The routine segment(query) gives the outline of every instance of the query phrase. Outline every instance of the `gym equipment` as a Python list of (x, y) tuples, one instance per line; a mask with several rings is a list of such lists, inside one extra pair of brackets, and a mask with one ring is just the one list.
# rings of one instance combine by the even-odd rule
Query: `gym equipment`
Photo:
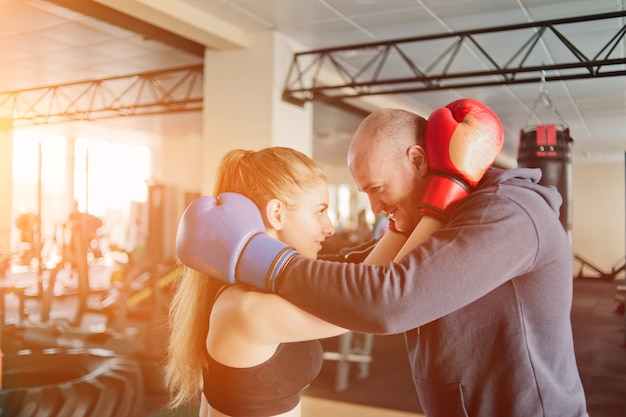
[(38, 239), (39, 239), (38, 234), (39, 227), (38, 222), (38, 216), (32, 213), (22, 213), (15, 219), (15, 225), (19, 231), (20, 235), (17, 257), (17, 264), (25, 266), (30, 266), (33, 260), (37, 259)]
[(91, 242), (95, 238), (97, 229), (102, 225), (102, 221), (96, 217), (87, 213), (73, 212), (66, 223), (61, 228), (61, 234), (55, 238), (60, 242), (62, 249), (62, 259), (54, 268), (44, 271), (49, 273), (46, 288), (39, 291), (42, 300), (41, 321), (48, 322), (53, 300), (57, 297), (55, 289), (59, 272), (67, 269), (72, 277), (75, 273), (77, 282), (76, 291), (67, 292), (62, 295), (77, 295), (79, 301), (78, 310), (75, 320), (75, 325), (80, 325), (81, 314), (87, 307), (89, 296), (99, 293), (90, 287), (89, 276), (89, 265), (88, 254), (91, 248)]
[[(626, 263), (624, 259), (620, 259), (616, 264), (611, 267), (610, 271), (606, 271), (595, 265), (586, 259), (574, 253), (574, 260), (580, 264), (580, 267), (575, 277), (577, 279), (582, 279), (586, 278), (606, 280), (607, 281), (611, 281), (615, 280), (618, 275), (626, 269)], [(585, 269), (590, 269), (595, 272), (596, 275), (591, 275), (585, 274)]]
[(372, 361), (372, 350), (374, 335), (350, 331), (338, 336), (338, 348), (337, 352), (331, 351), (325, 351), (323, 355), (323, 359), (337, 361), (337, 368), (335, 378), (334, 390), (339, 392), (348, 389), (350, 373), (350, 367), (351, 363), (355, 363), (358, 367), (357, 379), (361, 379), (366, 378), (369, 374), (369, 367)]
[[(123, 333), (131, 324), (131, 320), (140, 321), (144, 324), (153, 323), (165, 315), (169, 301), (169, 286), (174, 280), (176, 272), (173, 260), (163, 261), (163, 226), (164, 220), (162, 186), (152, 186), (149, 194), (148, 221), (149, 235), (145, 246), (138, 246), (131, 254), (116, 246), (111, 246), (111, 254), (117, 257), (119, 268), (113, 272), (108, 288), (100, 289), (91, 288), (89, 280), (89, 253), (92, 249), (91, 243), (96, 235), (96, 231), (103, 223), (95, 216), (75, 211), (71, 215), (61, 234), (63, 250), (63, 259), (54, 269), (50, 270), (42, 303), (41, 321), (48, 322), (53, 300), (59, 297), (55, 292), (58, 274), (68, 268), (71, 274), (77, 273), (78, 279), (78, 293), (62, 295), (78, 295), (78, 306), (72, 324), (78, 328), (82, 325), (85, 314), (98, 314), (105, 315), (107, 332)], [(153, 325), (146, 325), (150, 330)]]
[[(44, 271), (42, 282), (48, 285), (32, 297), (41, 301), (41, 322), (26, 320), (0, 330), (9, 338), (3, 346), (10, 351), (12, 368), (14, 353), (20, 350), (43, 351), (74, 348), (86, 350), (104, 349), (136, 364), (144, 381), (141, 391), (131, 387), (133, 375), (108, 376), (96, 382), (98, 390), (115, 393), (116, 386), (124, 386), (132, 399), (100, 399), (89, 397), (90, 406), (66, 396), (65, 388), (58, 392), (45, 389), (43, 394), (28, 393), (29, 397), (44, 407), (62, 407), (63, 415), (88, 416), (113, 415), (132, 416), (141, 415), (137, 402), (142, 402), (144, 395), (163, 394), (163, 360), (167, 338), (166, 320), (171, 288), (178, 272), (175, 261), (154, 255), (151, 251), (163, 255), (157, 245), (163, 246), (168, 237), (159, 231), (166, 213), (162, 212), (160, 216), (153, 216), (157, 209), (151, 211), (148, 219), (150, 230), (147, 244), (130, 253), (114, 247), (120, 255), (119, 268), (112, 273), (110, 286), (99, 289), (90, 286), (90, 279), (98, 281), (99, 266), (91, 263), (91, 244), (93, 227), (84, 224), (90, 219), (79, 216), (75, 219), (78, 227), (63, 226), (61, 232), (62, 260), (53, 268)], [(84, 374), (83, 380), (92, 378), (91, 369), (63, 356), (55, 362), (65, 361), (75, 368), (76, 376)], [(78, 287), (75, 291), (60, 291), (58, 283), (68, 272), (72, 280), (77, 279)], [(104, 323), (98, 321), (97, 326), (87, 328), (84, 319), (86, 314), (97, 314), (105, 317)], [(52, 314), (56, 306), (72, 312), (76, 295), (77, 306), (75, 315), (69, 314), (67, 318), (59, 318), (59, 310)], [(21, 402), (14, 405), (21, 413), (32, 411), (30, 402)], [(84, 396), (82, 391), (92, 389), (87, 385), (81, 384), (78, 392), (66, 391), (77, 397)], [(101, 403), (111, 402), (109, 408), (93, 407)], [(148, 202), (159, 207), (164, 203), (160, 200)], [(26, 374), (29, 370), (16, 368), (18, 373)], [(58, 381), (58, 386), (65, 387), (67, 382)], [(25, 391), (18, 386), (22, 398)], [(43, 367), (50, 368), (45, 359)], [(109, 367), (106, 362), (101, 367)], [(62, 394), (62, 402), (57, 401)]]
[[(168, 292), (178, 273), (177, 268), (165, 263), (154, 263), (149, 271), (144, 268), (148, 261), (130, 262), (130, 266), (137, 265), (137, 269), (131, 268), (125, 279), (115, 284), (101, 301), (93, 306), (94, 297), (78, 310), (74, 319), (51, 318), (41, 323), (22, 321), (20, 325), (0, 329), (9, 340), (4, 345), (5, 361), (15, 373), (23, 373), (25, 378), (29, 371), (20, 366), (11, 353), (22, 348), (37, 351), (73, 348), (91, 350), (95, 349), (113, 352), (125, 361), (132, 362), (138, 370), (128, 374), (95, 376), (92, 370), (71, 358), (62, 355), (56, 359), (35, 359), (35, 355), (28, 359), (28, 363), (39, 364), (42, 374), (41, 378), (46, 377), (46, 372), (57, 373), (56, 369), (50, 370), (51, 364), (64, 367), (73, 367), (74, 376), (82, 381), (75, 389), (73, 381), (53, 381), (44, 389), (9, 385), (10, 379), (5, 386), (13, 395), (28, 396), (28, 401), (9, 404), (21, 413), (35, 406), (60, 408), (59, 404), (66, 404), (61, 409), (77, 416), (141, 416), (139, 405), (146, 396), (163, 395), (163, 358), (167, 341), (166, 310), (169, 298)], [(87, 329), (81, 325), (84, 314), (102, 314), (106, 316), (105, 327)], [(107, 395), (102, 400), (82, 391), (91, 390), (92, 383)], [(111, 415), (108, 410), (93, 406), (111, 401)], [(141, 389), (128, 379), (136, 379), (138, 374), (143, 380)], [(119, 391), (128, 392), (128, 397), (117, 397)], [(9, 403), (3, 401), (0, 394), (0, 408)], [(111, 366), (106, 362), (99, 368), (107, 368)], [(87, 395), (84, 401), (73, 399)], [(59, 388), (69, 386), (69, 390)], [(10, 417), (18, 414), (6, 414)], [(71, 371), (67, 369), (63, 375)]]
[[(86, 303), (79, 303), (74, 319), (47, 318), (41, 324), (31, 323), (22, 331), (21, 337), (26, 348), (43, 348), (59, 346), (68, 347), (96, 348), (100, 347), (131, 355), (144, 354), (148, 356), (161, 355), (166, 338), (164, 326), (170, 297), (171, 287), (179, 272), (173, 262), (159, 262), (139, 250), (136, 257), (130, 256), (127, 263), (122, 263), (121, 268), (112, 272), (110, 288), (99, 293), (98, 297), (92, 295)], [(96, 330), (84, 330), (83, 321), (86, 314), (97, 314), (105, 317), (104, 327)], [(45, 296), (59, 298), (48, 291)]]
[(8, 355), (5, 360), (12, 365), (5, 370), (5, 385), (0, 392), (0, 409), (3, 417), (10, 417), (30, 415), (92, 417), (135, 417), (143, 414), (143, 380), (139, 364), (134, 360), (117, 355), (113, 352), (102, 349), (48, 349), (36, 352), (27, 350)]
[(174, 262), (160, 261), (140, 250), (128, 254), (128, 262), (122, 264), (120, 269), (114, 271), (111, 277), (111, 287), (99, 303), (95, 306), (91, 304), (77, 313), (80, 318), (86, 313), (104, 314), (107, 318), (107, 329), (116, 332), (122, 332), (131, 325), (131, 320), (154, 323), (167, 314), (172, 284), (179, 273)]
[[(571, 179), (572, 175), (571, 164), (571, 146), (574, 142), (570, 135), (569, 127), (550, 98), (545, 85), (545, 74), (542, 74), (542, 80), (539, 94), (534, 103), (524, 126), (520, 131), (520, 135), (518, 155), (518, 167), (525, 168), (540, 168), (542, 172), (542, 177), (539, 183), (543, 185), (555, 186), (563, 198), (563, 202), (560, 208), (560, 220), (571, 241), (572, 221), (572, 190)], [(531, 125), (532, 118), (538, 120), (537, 113), (540, 104), (546, 106), (556, 118), (555, 123), (545, 123), (541, 122)]]
[(539, 184), (555, 186), (563, 198), (563, 202), (560, 208), (560, 220), (567, 233), (571, 236), (572, 224), (572, 187), (571, 180), (572, 174), (571, 161), (572, 157), (571, 148), (573, 140), (570, 136), (569, 128), (552, 124), (538, 125), (520, 130), (520, 138), (518, 158), (518, 167), (539, 168), (543, 171)]

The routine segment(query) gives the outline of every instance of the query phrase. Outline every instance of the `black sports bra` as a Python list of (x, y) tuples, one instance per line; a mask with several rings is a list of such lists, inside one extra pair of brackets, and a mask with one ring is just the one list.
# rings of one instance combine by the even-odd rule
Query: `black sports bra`
[(221, 412), (234, 417), (264, 417), (284, 413), (294, 408), (299, 402), (302, 390), (307, 387), (320, 372), (323, 361), (323, 351), (319, 340), (280, 344), (275, 353), (268, 361), (250, 368), (234, 368), (218, 363), (207, 354), (208, 368), (203, 368), (203, 392), (209, 404)]

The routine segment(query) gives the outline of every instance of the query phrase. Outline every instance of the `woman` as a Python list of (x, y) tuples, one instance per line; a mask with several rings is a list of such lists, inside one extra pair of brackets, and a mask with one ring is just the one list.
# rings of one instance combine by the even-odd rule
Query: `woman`
[[(300, 399), (302, 390), (316, 377), (322, 367), (323, 353), (320, 342), (314, 339), (336, 336), (348, 331), (323, 321), (307, 313), (276, 295), (261, 293), (240, 284), (230, 286), (188, 268), (183, 274), (171, 303), (169, 352), (165, 383), (172, 396), (170, 406), (175, 407), (191, 401), (200, 401), (200, 416), (300, 416)], [(285, 147), (273, 147), (255, 151), (238, 149), (227, 153), (220, 164), (215, 193), (236, 192), (245, 195), (255, 203), (261, 212), (268, 234), (288, 244), (307, 257), (315, 258), (322, 247), (322, 242), (336, 231), (328, 216), (328, 191), (325, 173), (317, 163), (300, 152)], [(377, 257), (380, 262), (392, 260), (395, 253)]]

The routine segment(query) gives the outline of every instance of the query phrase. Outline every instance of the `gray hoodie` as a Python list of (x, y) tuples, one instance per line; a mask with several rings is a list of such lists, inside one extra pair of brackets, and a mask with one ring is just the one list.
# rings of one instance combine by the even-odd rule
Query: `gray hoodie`
[(399, 263), (380, 266), (313, 260), (298, 256), (285, 267), (278, 279), (277, 293), (309, 312), (325, 320), (349, 329), (366, 333), (404, 333), (416, 388), (424, 411), (430, 417), (480, 416), (484, 417), (587, 416), (585, 398), (575, 359), (570, 318), (572, 295), (572, 254), (568, 238), (558, 218), (561, 196), (555, 188), (538, 185), (542, 171), (535, 169), (499, 170), (491, 168), (474, 191), (456, 206), (444, 228), (432, 234), (426, 242), (409, 253)]

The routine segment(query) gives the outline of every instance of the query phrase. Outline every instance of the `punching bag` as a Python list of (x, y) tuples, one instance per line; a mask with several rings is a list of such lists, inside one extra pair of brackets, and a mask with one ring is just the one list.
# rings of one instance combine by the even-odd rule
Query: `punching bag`
[(572, 188), (571, 179), (572, 175), (571, 166), (571, 145), (573, 141), (569, 133), (569, 128), (565, 128), (552, 124), (534, 126), (520, 130), (520, 139), (518, 157), (518, 167), (539, 168), (543, 171), (540, 184), (551, 186), (555, 186), (563, 198), (563, 202), (560, 208), (560, 220), (571, 241), (572, 219)]

